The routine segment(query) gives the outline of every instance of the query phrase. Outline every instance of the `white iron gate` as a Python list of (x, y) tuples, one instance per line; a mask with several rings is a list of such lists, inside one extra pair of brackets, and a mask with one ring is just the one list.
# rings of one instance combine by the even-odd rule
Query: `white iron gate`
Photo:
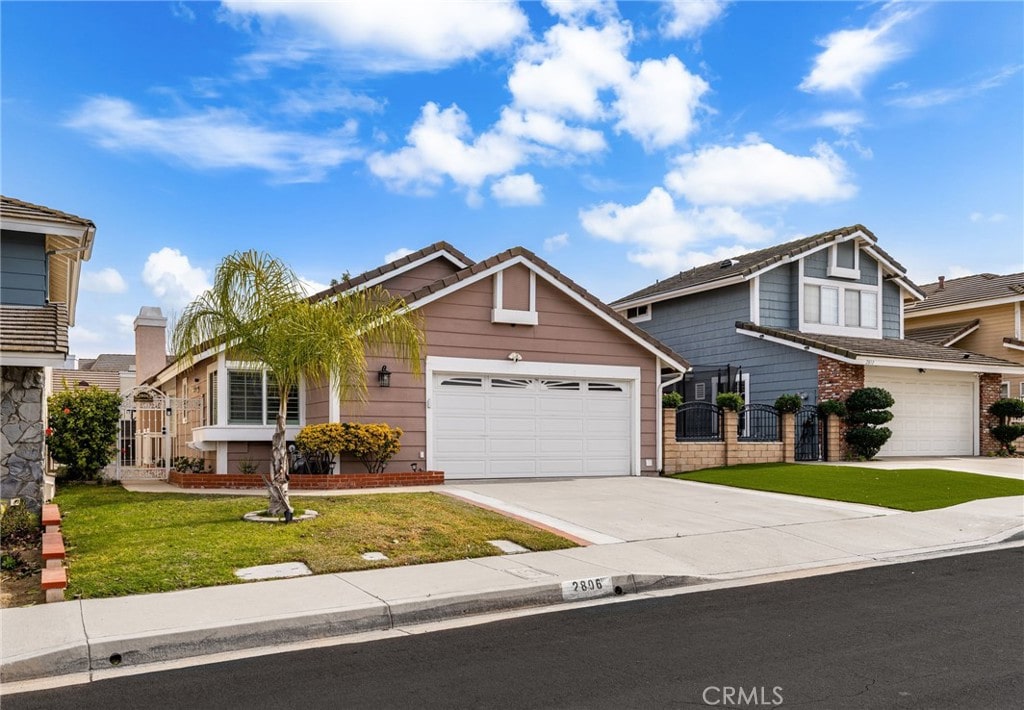
[(122, 397), (118, 451), (114, 468), (116, 480), (166, 480), (174, 460), (178, 455), (174, 424), (177, 418), (182, 413), (201, 406), (201, 401), (172, 397), (153, 387), (143, 385), (134, 388)]

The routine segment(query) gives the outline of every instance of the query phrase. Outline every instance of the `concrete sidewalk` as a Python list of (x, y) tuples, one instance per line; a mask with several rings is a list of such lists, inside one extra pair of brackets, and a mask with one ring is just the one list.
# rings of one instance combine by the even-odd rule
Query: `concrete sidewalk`
[[(554, 526), (586, 527), (603, 542), (569, 550), (518, 554), (443, 563), (296, 578), (119, 598), (72, 601), (35, 607), (0, 610), (2, 653), (0, 679), (9, 693), (19, 688), (11, 682), (67, 674), (88, 674), (117, 666), (128, 669), (145, 664), (390, 629), (483, 613), (629, 595), (820, 568), (846, 569), (893, 561), (921, 554), (1024, 541), (1024, 497), (989, 499), (922, 513), (901, 513), (873, 508), (664, 480), (608, 479), (604, 493), (573, 480), (562, 482), (578, 496), (593, 489), (592, 501), (570, 506), (567, 501), (520, 483), (517, 496), (493, 483), (458, 488), (463, 496), (485, 495)], [(663, 507), (646, 515), (647, 526), (611, 514), (620, 506), (638, 511), (674, 494), (698, 500), (704, 517)], [(607, 496), (623, 485), (641, 496), (634, 507)], [(561, 508), (570, 519), (583, 510), (587, 526), (551, 514)], [(501, 496), (519, 498), (515, 504), (501, 501)], [(666, 524), (667, 513), (681, 524)]]

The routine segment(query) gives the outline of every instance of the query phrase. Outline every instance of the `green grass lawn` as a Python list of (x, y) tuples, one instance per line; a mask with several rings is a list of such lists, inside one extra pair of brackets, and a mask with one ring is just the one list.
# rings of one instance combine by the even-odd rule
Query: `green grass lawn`
[[(292, 497), (292, 505), (299, 510), (310, 508), (321, 513), (318, 519), (285, 525), (243, 522), (242, 515), (266, 505), (266, 498), (167, 494), (131, 493), (118, 486), (62, 485), (57, 498), (63, 517), (62, 528), (68, 552), (69, 594), (89, 598), (167, 591), (240, 582), (233, 573), (236, 568), (301, 560), (316, 574), (487, 556), (500, 553), (487, 540), (508, 539), (533, 551), (575, 547), (570, 540), (437, 493), (405, 493), (327, 497)], [(359, 555), (369, 551), (381, 551), (390, 558), (387, 562), (368, 562)]]
[(946, 507), (978, 499), (1019, 495), (1024, 495), (1024, 481), (1014, 479), (935, 469), (886, 470), (873, 468), (780, 463), (776, 464), (756, 464), (703, 470), (674, 475), (673, 478), (842, 501), (867, 504), (909, 511), (920, 511)]

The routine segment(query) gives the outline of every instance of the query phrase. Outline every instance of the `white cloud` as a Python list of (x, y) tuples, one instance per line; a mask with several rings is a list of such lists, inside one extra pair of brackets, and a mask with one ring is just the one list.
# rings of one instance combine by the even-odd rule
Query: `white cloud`
[(582, 127), (571, 127), (562, 119), (544, 113), (516, 111), (506, 106), (502, 111), (496, 130), (505, 135), (512, 136), (573, 153), (585, 154), (599, 152), (607, 147), (604, 136), (600, 131)]
[(825, 49), (815, 59), (813, 68), (798, 87), (806, 92), (848, 92), (858, 95), (866, 82), (883, 69), (907, 54), (909, 50), (901, 40), (896, 31), (899, 26), (916, 16), (920, 9), (903, 4), (889, 3), (872, 18), (872, 23), (863, 28), (840, 30), (832, 33), (817, 43)]
[(330, 284), (325, 284), (309, 278), (299, 275), (297, 277), (300, 286), (304, 294), (308, 296), (321, 292), (329, 288)]
[(956, 87), (950, 87), (930, 90), (892, 99), (886, 102), (890, 105), (912, 109), (924, 109), (964, 100), (976, 96), (1002, 85), (1009, 79), (1020, 71), (1024, 66), (1017, 65), (1004, 68), (993, 75), (972, 83)]
[(986, 214), (979, 212), (972, 212), (969, 216), (970, 221), (973, 223), (998, 223), (1003, 221), (1007, 218), (1005, 214), (999, 213)]
[(702, 33), (706, 28), (722, 15), (727, 3), (719, 0), (670, 0), (663, 3), (666, 13), (666, 18), (659, 28), (664, 36), (674, 39), (695, 37)]
[(86, 101), (67, 124), (92, 136), (102, 147), (113, 150), (140, 151), (171, 159), (196, 169), (250, 168), (265, 171), (281, 182), (306, 182), (323, 180), (328, 171), (342, 163), (359, 157), (360, 153), (352, 144), (356, 126), (352, 124), (327, 135), (310, 135), (289, 131), (280, 131), (255, 124), (240, 111), (233, 109), (207, 109), (171, 117), (148, 117), (140, 114), (134, 105), (122, 99), (107, 97), (94, 97)]
[(174, 307), (182, 307), (211, 286), (207, 271), (199, 267), (192, 266), (187, 256), (183, 255), (179, 250), (168, 247), (164, 247), (157, 252), (149, 254), (142, 271), (143, 282), (149, 287), (155, 296), (163, 302)]
[(697, 127), (694, 115), (701, 106), (701, 98), (710, 88), (704, 79), (688, 72), (684, 64), (673, 55), (663, 60), (645, 60), (632, 78), (618, 87), (618, 98), (613, 105), (621, 117), (616, 125), (617, 129), (626, 131), (640, 141), (647, 150), (666, 147), (685, 140)]
[(618, 11), (614, 0), (543, 0), (543, 4), (549, 13), (568, 23), (577, 24), (585, 20), (591, 14), (599, 19), (608, 19), (618, 16)]
[(97, 271), (83, 270), (80, 279), (80, 286), (82, 290), (99, 293), (108, 293), (115, 294), (127, 291), (128, 286), (121, 274), (114, 268), (108, 267)]
[(309, 116), (322, 113), (333, 113), (341, 111), (356, 111), (366, 113), (378, 113), (384, 110), (386, 101), (376, 99), (366, 94), (357, 94), (344, 87), (330, 86), (326, 87), (315, 87), (302, 90), (291, 90), (284, 92), (281, 102), (277, 107), (278, 111), (293, 116)]
[(841, 135), (845, 136), (851, 134), (853, 130), (865, 123), (865, 118), (862, 112), (854, 110), (833, 110), (824, 112), (810, 121), (809, 125), (817, 127), (831, 128)]
[(195, 12), (184, 2), (177, 2), (170, 4), (171, 12), (174, 17), (189, 23), (193, 23), (196, 19)]
[(638, 248), (629, 254), (629, 260), (667, 273), (707, 261), (693, 261), (706, 258), (706, 254), (686, 251), (686, 247), (697, 242), (713, 239), (730, 238), (746, 242), (764, 240), (772, 236), (772, 231), (751, 221), (730, 207), (678, 209), (671, 195), (661, 187), (654, 187), (640, 203), (633, 205), (606, 203), (580, 211), (579, 216), (582, 227), (591, 235), (619, 243), (633, 244)]
[(414, 253), (414, 250), (403, 247), (400, 248), (388, 253), (384, 257), (384, 263), (390, 263), (403, 257)]
[(418, 71), (439, 69), (488, 51), (506, 47), (528, 30), (527, 17), (515, 3), (499, 0), (488, 2), (446, 2), (442, 0), (376, 0), (372, 2), (265, 2), (261, 0), (225, 0), (224, 7), (242, 18), (259, 17), (264, 33), (274, 33), (288, 43), (288, 31), (323, 44), (323, 49), (333, 51), (347, 62), (376, 71)]
[(856, 188), (849, 180), (846, 164), (831, 148), (821, 142), (813, 147), (810, 156), (791, 155), (755, 137), (752, 141), (736, 147), (714, 146), (676, 158), (676, 168), (666, 176), (665, 183), (674, 193), (697, 205), (760, 205), (791, 202), (820, 202), (849, 198), (855, 194)]
[(625, 83), (631, 75), (631, 66), (625, 55), (632, 38), (629, 26), (618, 21), (599, 27), (583, 27), (558, 24), (547, 31), (543, 42), (524, 47), (508, 78), (508, 86), (517, 108), (568, 118), (599, 120), (606, 112), (598, 92)]
[(114, 319), (117, 326), (117, 331), (123, 336), (134, 336), (134, 326), (137, 315), (125, 314), (115, 314)]
[(389, 154), (377, 152), (366, 160), (371, 171), (393, 189), (421, 194), (431, 194), (443, 184), (444, 177), (448, 177), (460, 186), (472, 190), (477, 189), (486, 178), (511, 171), (524, 160), (524, 150), (516, 139), (493, 132), (484, 133), (474, 139), (465, 113), (456, 104), (442, 110), (432, 101), (423, 107), (421, 115), (406, 137), (407, 146)]
[(559, 250), (568, 246), (569, 244), (569, 238), (567, 233), (560, 233), (544, 240), (543, 247), (546, 252), (551, 252)]
[(543, 189), (535, 180), (531, 173), (523, 174), (508, 175), (494, 182), (491, 187), (492, 196), (499, 202), (506, 205), (537, 205), (543, 203)]

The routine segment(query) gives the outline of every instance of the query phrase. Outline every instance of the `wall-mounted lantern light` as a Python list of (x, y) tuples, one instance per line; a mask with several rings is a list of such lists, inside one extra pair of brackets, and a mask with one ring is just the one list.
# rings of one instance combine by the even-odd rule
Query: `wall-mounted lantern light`
[(388, 370), (386, 365), (382, 365), (381, 369), (378, 372), (378, 382), (379, 386), (385, 388), (390, 387), (391, 378), (391, 374)]

